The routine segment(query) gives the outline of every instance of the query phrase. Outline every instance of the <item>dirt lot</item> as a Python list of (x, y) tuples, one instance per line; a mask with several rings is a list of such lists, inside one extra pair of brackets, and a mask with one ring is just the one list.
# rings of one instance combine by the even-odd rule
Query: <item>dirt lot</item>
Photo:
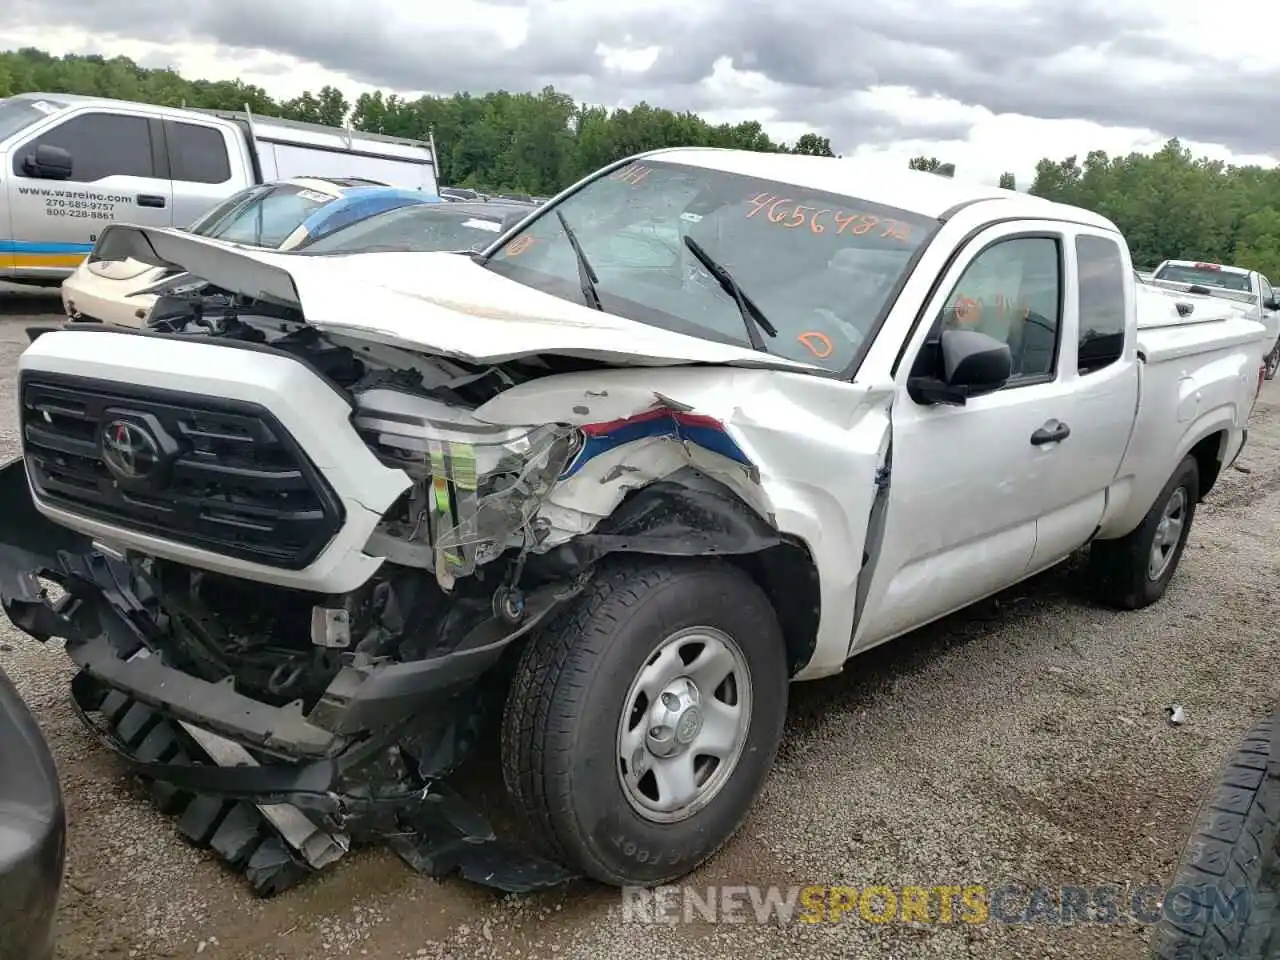
[[(766, 792), (736, 840), (689, 882), (700, 889), (715, 884), (1024, 884), (1140, 887), (1166, 880), (1198, 798), (1231, 743), (1274, 701), (1280, 677), (1275, 661), (1280, 531), (1280, 383), (1266, 388), (1239, 471), (1229, 471), (1200, 512), (1178, 577), (1164, 603), (1127, 616), (1095, 609), (1081, 596), (1073, 571), (1063, 570), (860, 659), (841, 677), (794, 688), (786, 741)], [(237, 877), (181, 840), (172, 822), (152, 810), (107, 752), (90, 741), (67, 706), (65, 655), (24, 638), (4, 620), (0, 625), (0, 661), (36, 711), (59, 763), (70, 811), (70, 860), (60, 923), (61, 957), (339, 958), (496, 957), (586, 958), (747, 956), (772, 957), (1118, 958), (1143, 956), (1147, 933), (1138, 923), (1057, 925), (870, 924), (854, 916), (839, 925), (698, 923), (667, 928), (623, 921), (618, 892), (582, 885), (532, 897), (503, 897), (459, 881), (421, 878), (384, 850), (360, 851), (309, 883), (272, 901), (254, 900)], [(54, 301), (0, 299), (0, 460), (17, 454), (12, 370), (24, 343), (23, 326)], [(500, 791), (498, 774), (483, 764), (466, 778), (468, 791)], [(1182, 703), (1189, 722), (1175, 729), (1166, 722), (1165, 706)]]

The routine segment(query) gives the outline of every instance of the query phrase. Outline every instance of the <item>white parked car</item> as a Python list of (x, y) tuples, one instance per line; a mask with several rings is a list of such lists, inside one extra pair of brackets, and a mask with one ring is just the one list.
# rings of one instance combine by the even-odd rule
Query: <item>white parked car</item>
[[(655, 884), (686, 875), (730, 839), (761, 789), (782, 736), (790, 682), (835, 675), (855, 656), (1047, 569), (1088, 545), (1098, 599), (1126, 610), (1157, 602), (1171, 585), (1199, 503), (1240, 452), (1260, 383), (1265, 328), (1229, 310), (1188, 324), (1167, 297), (1138, 296), (1128, 246), (1110, 221), (1084, 210), (938, 176), (842, 159), (676, 148), (631, 158), (589, 176), (479, 254), (377, 252), (319, 257), (242, 249), (169, 229), (134, 230), (156, 256), (243, 298), (234, 310), (193, 308), (162, 332), (75, 328), (41, 333), (20, 358), (23, 458), (0, 471), (0, 582), (12, 621), (40, 640), (59, 635), (82, 672), (74, 691), (137, 760), (181, 747), (183, 759), (145, 765), (145, 774), (202, 803), (183, 828), (274, 889), (288, 856), (317, 868), (341, 855), (352, 836), (386, 836), (413, 865), (519, 889), (565, 873), (506, 870), (513, 857), (443, 787), (497, 696), (504, 778), (527, 829), (552, 861), (608, 884)], [(272, 859), (207, 836), (245, 799), (263, 803)], [(51, 608), (33, 573), (73, 585), (75, 602)], [(280, 826), (286, 808), (308, 826)]]
[[(210, 210), (188, 228), (191, 234), (245, 246), (285, 250), (297, 248), (374, 214), (407, 206), (442, 202), (433, 194), (348, 178), (301, 177), (247, 187)], [(181, 271), (168, 266), (153, 266), (134, 256), (148, 257), (149, 251), (138, 252), (132, 245), (138, 235), (105, 227), (88, 255), (61, 285), (62, 304), (69, 318), (138, 327), (144, 324), (157, 298), (157, 286), (171, 289), (184, 285), (174, 280)]]

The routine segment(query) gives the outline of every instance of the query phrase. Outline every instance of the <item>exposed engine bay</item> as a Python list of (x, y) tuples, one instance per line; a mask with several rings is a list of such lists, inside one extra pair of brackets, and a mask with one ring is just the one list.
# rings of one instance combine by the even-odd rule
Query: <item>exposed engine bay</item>
[[(508, 428), (476, 420), (469, 412), (519, 383), (605, 365), (566, 357), (534, 357), (487, 367), (315, 331), (290, 309), (206, 289), (160, 299), (145, 332), (97, 329), (95, 336), (214, 342), (296, 358), (348, 402), (352, 428), (383, 465), (403, 472), (409, 483), (368, 537), (365, 552), (386, 560), (357, 588), (329, 595), (231, 575), (55, 526), (33, 504), (21, 461), (0, 470), (0, 496), (22, 507), (20, 530), (0, 551), (0, 590), (9, 618), (36, 638), (63, 637), (80, 670), (72, 691), (83, 720), (147, 782), (161, 807), (178, 814), (182, 831), (245, 871), (258, 893), (273, 894), (340, 857), (353, 841), (388, 840), (411, 866), (438, 875), (453, 872), (511, 891), (558, 883), (571, 876), (565, 869), (497, 840), (491, 827), (441, 782), (465, 760), (500, 711), (518, 642), (584, 589), (600, 560), (614, 551), (759, 556), (786, 541), (741, 497), (683, 456), (678, 469), (639, 478), (621, 502), (599, 517), (549, 506), (548, 493), (604, 433), (560, 423)], [(183, 533), (194, 544), (264, 567), (305, 571), (341, 521), (341, 508), (271, 416), (246, 407), (184, 407), (182, 397), (153, 390), (122, 391), (56, 374), (22, 374), (25, 464), (43, 504), (155, 536)], [(813, 584), (777, 600), (780, 609), (814, 607)], [(163, 487), (146, 473), (173, 449)], [(680, 410), (657, 395), (654, 410)], [(730, 463), (749, 484), (752, 467)], [(53, 603), (50, 582), (66, 592)]]

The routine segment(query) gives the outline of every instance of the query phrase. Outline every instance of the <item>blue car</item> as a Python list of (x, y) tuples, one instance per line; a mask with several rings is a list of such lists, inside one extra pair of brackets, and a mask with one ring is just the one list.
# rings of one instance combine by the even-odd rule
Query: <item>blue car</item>
[[(252, 186), (228, 198), (188, 227), (186, 232), (238, 245), (288, 251), (314, 241), (375, 214), (409, 206), (446, 203), (439, 195), (352, 178), (301, 177)], [(101, 234), (90, 254), (61, 286), (64, 310), (70, 319), (136, 327), (143, 327), (156, 300), (155, 285), (171, 288), (179, 272), (153, 266), (132, 256), (130, 232), (109, 226)]]

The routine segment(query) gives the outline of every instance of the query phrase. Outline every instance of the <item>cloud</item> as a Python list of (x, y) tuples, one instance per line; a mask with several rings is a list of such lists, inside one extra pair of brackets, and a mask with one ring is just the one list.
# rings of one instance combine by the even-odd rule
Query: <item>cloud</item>
[(177, 7), (166, 0), (124, 0), (107, 6), (72, 0), (10, 0), (0, 6), (0, 34), (6, 44), (127, 54), (149, 65), (168, 63), (192, 76), (241, 76), (282, 97), (332, 82), (353, 95), (374, 86), (403, 93), (537, 89), (550, 83), (584, 101), (621, 107), (640, 100), (721, 120), (760, 119), (773, 134), (790, 138), (816, 128), (840, 151), (891, 155), (942, 154), (970, 174), (989, 181), (1010, 168), (1025, 182), (1039, 157), (1152, 147), (1173, 135), (1222, 158), (1262, 158), (1280, 147), (1272, 114), (1280, 78), (1280, 59), (1268, 54), (1269, 39), (1280, 35), (1280, 10), (1238, 0), (1206, 5), (1183, 0), (848, 0), (637, 0), (616, 7), (593, 0), (453, 0), (442, 9), (382, 0), (191, 0)]

